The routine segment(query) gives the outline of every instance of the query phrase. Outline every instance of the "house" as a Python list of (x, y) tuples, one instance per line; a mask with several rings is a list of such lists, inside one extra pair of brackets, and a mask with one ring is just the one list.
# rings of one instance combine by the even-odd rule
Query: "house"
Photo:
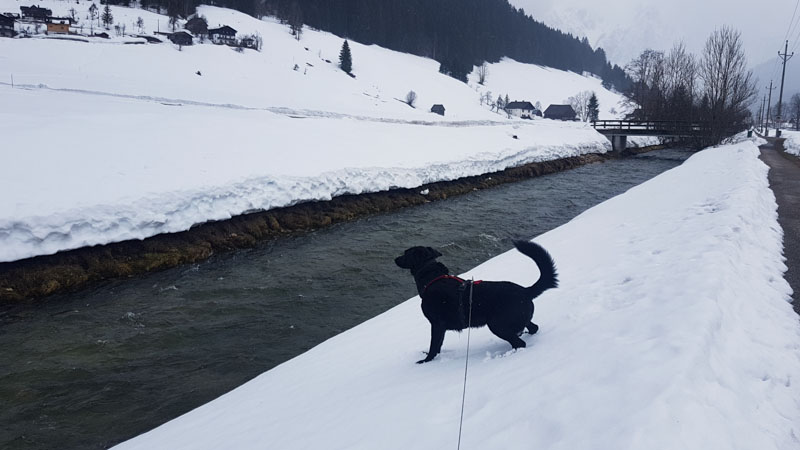
[(193, 44), (193, 38), (192, 34), (185, 30), (180, 30), (173, 33), (168, 34), (168, 39), (175, 44), (181, 46), (188, 46)]
[(190, 32), (195, 36), (201, 38), (205, 37), (208, 33), (208, 25), (206, 19), (202, 17), (195, 16), (187, 21), (184, 28)]
[(544, 117), (549, 119), (569, 121), (575, 121), (577, 116), (571, 105), (551, 105), (544, 111)]
[(441, 104), (434, 104), (431, 108), (430, 112), (435, 113), (444, 116), (445, 114), (445, 107)]
[(0, 37), (14, 37), (16, 34), (14, 26), (15, 22), (15, 18), (8, 16), (0, 14)]
[(208, 32), (209, 37), (214, 44), (223, 44), (232, 46), (236, 46), (236, 35), (237, 31), (229, 26), (226, 25), (219, 28), (209, 29)]
[(48, 17), (52, 16), (52, 11), (46, 8), (42, 8), (35, 5), (27, 7), (25, 6), (20, 6), (21, 14), (21, 18), (26, 19), (42, 22), (46, 22)]
[(47, 34), (69, 34), (71, 22), (71, 18), (65, 18), (49, 17), (47, 20)]
[(520, 118), (529, 119), (536, 115), (541, 116), (541, 112), (536, 109), (530, 102), (526, 101), (513, 101), (508, 103), (505, 108), (506, 111), (509, 115)]
[(258, 43), (254, 37), (250, 36), (245, 36), (238, 42), (241, 47), (259, 50), (258, 45)]

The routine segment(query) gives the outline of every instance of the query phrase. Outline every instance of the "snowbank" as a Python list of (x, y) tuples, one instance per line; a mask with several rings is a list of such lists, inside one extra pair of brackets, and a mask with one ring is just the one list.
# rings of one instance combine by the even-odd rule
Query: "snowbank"
[[(542, 328), (537, 336), (524, 336), (529, 348), (516, 352), (485, 329), (472, 331), (462, 449), (546, 448), (551, 449), (796, 449), (800, 443), (800, 327), (788, 301), (791, 291), (785, 280), (776, 202), (767, 182), (767, 167), (758, 160), (758, 149), (751, 141), (702, 151), (677, 168), (581, 214), (571, 222), (535, 239), (553, 253), (563, 286), (539, 297), (534, 321)], [(429, 328), (415, 298), (312, 349), (210, 403), (117, 447), (123, 449), (279, 448), (284, 449), (438, 449), (456, 446), (467, 333), (448, 333), (441, 356), (422, 367), (413, 363), (427, 347)], [(538, 276), (532, 261), (511, 250), (464, 274), (479, 279), (507, 279), (531, 285)], [(398, 269), (398, 276), (412, 278)]]
[(608, 140), (586, 124), (549, 121), (519, 121), (423, 122), (345, 117), (322, 117), (275, 113), (270, 111), (161, 102), (156, 100), (37, 89), (16, 89), (0, 86), (0, 94), (8, 107), (0, 111), (0, 133), (3, 137), (8, 163), (0, 166), (0, 191), (14, 194), (0, 197), (0, 263), (75, 248), (186, 230), (195, 224), (227, 218), (250, 211), (265, 210), (311, 200), (328, 200), (334, 196), (415, 187), (428, 183), (493, 172), (519, 165), (611, 149)]
[(785, 137), (784, 146), (785, 151), (793, 155), (800, 156), (800, 132), (796, 131), (786, 130), (781, 130), (782, 137)]

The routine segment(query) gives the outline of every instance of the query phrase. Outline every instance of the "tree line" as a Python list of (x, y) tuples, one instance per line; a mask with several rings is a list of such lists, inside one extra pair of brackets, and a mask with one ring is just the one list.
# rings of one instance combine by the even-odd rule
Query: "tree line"
[(742, 45), (741, 33), (731, 28), (723, 27), (713, 32), (706, 41), (702, 54), (698, 57), (688, 52), (682, 43), (677, 44), (667, 53), (651, 50), (645, 50), (625, 67), (633, 83), (627, 95), (631, 104), (635, 109), (632, 115), (634, 119), (657, 120), (701, 121), (709, 124), (713, 133), (712, 141), (717, 142), (724, 137), (746, 128), (753, 122), (749, 106), (754, 98), (756, 90), (752, 72), (747, 69), (747, 61)]
[[(440, 63), (440, 71), (463, 81), (476, 65), (486, 62), (494, 63), (507, 56), (520, 62), (538, 64), (579, 73), (587, 71), (600, 76), (608, 87), (615, 87), (621, 91), (629, 88), (630, 80), (622, 68), (609, 62), (602, 48), (593, 49), (585, 38), (581, 39), (546, 26), (527, 15), (523, 9), (516, 9), (505, 0), (203, 0), (202, 3), (231, 8), (259, 17), (273, 15), (291, 25), (293, 32), (299, 38), (303, 24), (369, 45), (376, 44), (393, 50), (431, 58)], [(185, 18), (192, 14), (201, 0), (140, 0), (142, 7), (157, 10)], [(129, 4), (131, 0), (106, 0), (113, 4)]]

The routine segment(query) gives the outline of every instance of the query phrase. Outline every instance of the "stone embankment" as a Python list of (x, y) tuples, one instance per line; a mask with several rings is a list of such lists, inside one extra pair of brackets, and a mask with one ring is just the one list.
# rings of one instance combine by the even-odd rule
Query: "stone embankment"
[[(616, 157), (610, 154), (589, 154), (580, 156), (529, 164), (500, 172), (431, 184), (412, 189), (397, 189), (383, 192), (340, 196), (329, 201), (304, 203), (277, 209), (243, 215), (227, 220), (202, 224), (183, 232), (159, 235), (143, 240), (134, 240), (84, 248), (12, 262), (0, 263), (0, 302), (13, 302), (44, 297), (52, 294), (77, 290), (98, 281), (128, 277), (147, 272), (166, 269), (180, 265), (202, 261), (217, 253), (253, 247), (262, 242), (289, 234), (306, 232), (373, 214), (382, 213), (464, 194), (472, 191), (566, 170)], [(640, 149), (629, 149), (623, 154), (634, 154), (662, 147), (657, 146)]]

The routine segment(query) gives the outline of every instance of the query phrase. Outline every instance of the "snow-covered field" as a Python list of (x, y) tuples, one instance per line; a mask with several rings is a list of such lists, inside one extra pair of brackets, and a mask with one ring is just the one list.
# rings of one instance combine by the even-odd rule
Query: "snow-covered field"
[[(750, 141), (700, 152), (679, 167), (583, 213), (568, 224), (535, 238), (554, 255), (562, 285), (538, 298), (534, 320), (542, 328), (537, 336), (524, 336), (529, 348), (515, 352), (485, 329), (472, 331), (462, 445), (464, 449), (544, 448), (549, 449), (797, 449), (800, 445), (800, 327), (788, 301), (791, 291), (783, 277), (782, 232), (777, 222), (777, 206), (756, 146)], [(429, 327), (415, 298), (310, 350), (210, 403), (117, 447), (123, 449), (279, 448), (284, 449), (453, 449), (457, 442), (467, 333), (447, 333), (442, 355), (428, 365), (414, 364), (428, 344)], [(529, 286), (538, 276), (534, 263), (512, 249), (463, 275), (488, 280), (507, 279)], [(413, 278), (398, 268), (398, 276)]]
[[(478, 100), (484, 89), (494, 89), (517, 100), (559, 102), (586, 89), (598, 92), (603, 117), (610, 117), (612, 107), (619, 111), (622, 97), (601, 87), (599, 79), (507, 60), (491, 66), (487, 86), (463, 83), (439, 73), (436, 61), (351, 42), (356, 79), (337, 68), (341, 37), (306, 29), (299, 43), (289, 33), (288, 28), (269, 18), (262, 21), (231, 10), (202, 5), (198, 10), (214, 26), (227, 23), (243, 34), (259, 33), (264, 42), (262, 51), (235, 52), (230, 47), (207, 44), (178, 48), (171, 44), (125, 45), (122, 38), (79, 42), (43, 38), (0, 39), (0, 133), (3, 137), (0, 189), (14, 194), (0, 197), (0, 263), (80, 247), (185, 230), (196, 224), (253, 211), (340, 195), (404, 187), (495, 171), (526, 163), (609, 150), (608, 140), (583, 124), (512, 119), (491, 111)], [(114, 18), (131, 32), (138, 17), (143, 18), (146, 33), (165, 28), (167, 17), (143, 10), (114, 6)], [(88, 2), (76, 3), (44, 0), (38, 4), (64, 16), (74, 6), (86, 30)], [(0, 0), (0, 11), (19, 11), (20, 0)], [(412, 89), (418, 94), (417, 109), (399, 101)], [(428, 112), (433, 102), (446, 105), (445, 118)]]

